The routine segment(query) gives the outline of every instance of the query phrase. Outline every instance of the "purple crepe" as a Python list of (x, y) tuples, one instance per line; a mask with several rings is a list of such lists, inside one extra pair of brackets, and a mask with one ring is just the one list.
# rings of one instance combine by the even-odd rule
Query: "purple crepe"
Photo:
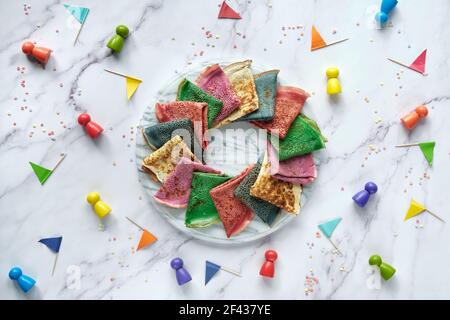
[(198, 171), (208, 173), (220, 174), (221, 172), (200, 163), (191, 161), (189, 158), (182, 158), (177, 165), (172, 173), (167, 178), (162, 186), (153, 197), (158, 202), (167, 206), (177, 208), (182, 208), (187, 206), (191, 189), (192, 175), (194, 171)]
[(312, 155), (311, 153), (304, 155), (291, 158), (283, 161), (279, 161), (276, 153), (273, 147), (268, 140), (267, 145), (269, 161), (271, 163), (270, 172), (271, 176), (277, 179), (299, 185), (305, 185), (310, 183), (314, 181), (317, 176), (317, 172)]
[(228, 78), (220, 66), (216, 64), (208, 67), (198, 76), (196, 81), (197, 85), (202, 89), (217, 99), (221, 100), (223, 102), (223, 106), (220, 112), (216, 118), (215, 117), (214, 123), (216, 124), (225, 118), (239, 107), (241, 103), (240, 99), (234, 91), (230, 82)]

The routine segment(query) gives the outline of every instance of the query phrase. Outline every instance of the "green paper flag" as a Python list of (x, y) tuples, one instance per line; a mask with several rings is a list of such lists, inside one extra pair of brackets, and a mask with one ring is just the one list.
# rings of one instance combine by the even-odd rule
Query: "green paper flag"
[(29, 162), (34, 172), (42, 185), (43, 185), (50, 176), (51, 175), (53, 171), (46, 168), (38, 165), (32, 162)]
[(424, 143), (419, 143), (419, 146), (424, 156), (428, 162), (430, 166), (432, 165), (434, 154), (435, 142), (422, 142)]

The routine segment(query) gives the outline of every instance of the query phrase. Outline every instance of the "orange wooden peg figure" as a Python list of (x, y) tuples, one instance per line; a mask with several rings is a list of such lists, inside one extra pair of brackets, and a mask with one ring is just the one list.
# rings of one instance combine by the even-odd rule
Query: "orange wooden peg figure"
[(33, 56), (37, 61), (44, 65), (47, 63), (50, 57), (52, 50), (47, 48), (41, 47), (36, 47), (32, 42), (26, 41), (28, 42), (23, 43), (22, 48), (24, 54)]
[(410, 130), (414, 129), (416, 125), (420, 122), (421, 119), (426, 117), (428, 114), (428, 110), (426, 106), (422, 105), (418, 106), (415, 110), (401, 118), (401, 120), (403, 124), (406, 128)]

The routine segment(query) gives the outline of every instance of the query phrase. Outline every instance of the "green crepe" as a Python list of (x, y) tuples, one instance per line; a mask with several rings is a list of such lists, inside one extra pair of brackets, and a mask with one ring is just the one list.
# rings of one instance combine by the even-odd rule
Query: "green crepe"
[(259, 172), (261, 168), (262, 159), (260, 159), (254, 166), (250, 172), (236, 189), (234, 193), (235, 196), (240, 199), (242, 203), (243, 203), (262, 219), (265, 224), (271, 225), (275, 219), (280, 209), (276, 206), (262, 199), (255, 197), (250, 194), (250, 189), (252, 185), (256, 182)]
[(178, 88), (177, 97), (177, 101), (183, 101), (204, 102), (208, 103), (208, 128), (212, 128), (214, 120), (220, 112), (223, 106), (223, 102), (219, 100), (210, 95), (187, 79), (183, 79)]
[(210, 190), (219, 185), (231, 179), (232, 177), (224, 175), (213, 174), (198, 172), (193, 172), (192, 189), (189, 198), (185, 219), (185, 225), (190, 228), (195, 228), (206, 227), (221, 221), (218, 212), (210, 195)]
[(279, 139), (278, 147), (276, 141), (272, 144), (277, 152), (279, 160), (281, 161), (289, 159), (293, 157), (300, 156), (324, 148), (326, 140), (321, 134), (316, 123), (312, 120), (300, 114), (293, 122), (287, 134), (283, 140)]

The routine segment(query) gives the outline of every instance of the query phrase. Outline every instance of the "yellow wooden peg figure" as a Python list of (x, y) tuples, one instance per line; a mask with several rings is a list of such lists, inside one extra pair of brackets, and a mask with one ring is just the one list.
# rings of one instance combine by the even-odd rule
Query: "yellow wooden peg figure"
[(328, 77), (327, 88), (327, 93), (331, 95), (337, 94), (341, 93), (341, 86), (339, 81), (337, 78), (339, 75), (339, 69), (335, 67), (329, 67), (326, 71), (327, 79)]
[(102, 219), (106, 216), (111, 212), (111, 208), (104, 202), (100, 200), (100, 194), (97, 192), (90, 192), (87, 197), (87, 201), (93, 206), (95, 212), (100, 219)]

